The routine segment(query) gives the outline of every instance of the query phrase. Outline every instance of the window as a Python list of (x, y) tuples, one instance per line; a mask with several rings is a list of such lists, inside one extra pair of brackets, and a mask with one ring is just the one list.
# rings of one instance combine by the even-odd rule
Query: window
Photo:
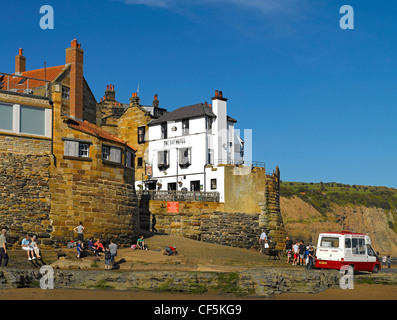
[(363, 239), (359, 239), (353, 238), (352, 241), (352, 252), (353, 254), (364, 255), (366, 254), (365, 244), (365, 240)]
[(214, 150), (212, 149), (208, 149), (207, 162), (207, 164), (214, 164)]
[(75, 157), (88, 158), (89, 156), (89, 149), (90, 143), (81, 142), (72, 140), (65, 140), (64, 143), (64, 156)]
[(116, 163), (121, 163), (122, 161), (121, 149), (116, 147), (111, 147), (110, 150), (110, 161)]
[(0, 130), (5, 130), (20, 134), (27, 134), (34, 135), (51, 137), (52, 112), (51, 109), (40, 108), (28, 106), (22, 106), (18, 104), (12, 105), (0, 103)]
[(45, 136), (45, 109), (33, 108), (34, 107), (20, 106), (20, 132), (22, 133), (40, 135)]
[(165, 151), (159, 151), (158, 154), (158, 166), (159, 170), (165, 170), (170, 166), (169, 162), (169, 151), (167, 150), (163, 150)]
[(339, 246), (339, 238), (333, 237), (322, 237), (320, 247), (327, 248), (338, 248)]
[(62, 86), (62, 99), (66, 99), (69, 100), (70, 90), (70, 88)]
[(142, 157), (138, 157), (137, 160), (137, 167), (142, 167), (143, 165), (143, 158)]
[(211, 179), (211, 190), (216, 190), (217, 188), (217, 179)]
[(168, 137), (167, 127), (167, 123), (163, 123), (162, 125), (161, 123), (161, 138), (163, 139), (167, 139)]
[(206, 119), (206, 127), (207, 133), (212, 133), (212, 129), (213, 119), (214, 118), (208, 117)]
[(0, 130), (4, 130), (11, 131), (13, 130), (13, 107), (12, 105), (0, 104)]
[(110, 157), (110, 147), (103, 146), (102, 149), (102, 160), (106, 160), (109, 161)]
[(179, 166), (182, 168), (188, 168), (191, 164), (191, 148), (181, 148), (183, 149), (179, 149)]
[(182, 135), (188, 135), (189, 133), (189, 119), (186, 119), (182, 120)]
[(81, 157), (89, 157), (89, 144), (81, 143), (79, 143), (78, 152), (78, 156)]
[(369, 256), (373, 256), (376, 257), (376, 254), (373, 249), (370, 245), (366, 245), (367, 247), (367, 252)]
[[(102, 146), (102, 160), (103, 160), (116, 163), (121, 163), (122, 158), (121, 155), (121, 149), (116, 147), (106, 146)], [(84, 148), (80, 142), (79, 151), (80, 153), (80, 149), (82, 154), (85, 154)]]
[(138, 127), (138, 144), (142, 144), (145, 143), (145, 135), (146, 127), (144, 126), (140, 127)]
[(126, 151), (126, 166), (130, 168), (131, 168), (135, 167), (132, 165), (134, 164), (133, 160), (134, 156), (133, 158), (133, 153), (128, 151)]
[(176, 191), (176, 182), (172, 183), (168, 183), (167, 187), (168, 191)]
[(351, 239), (349, 238), (345, 238), (345, 248), (347, 249), (351, 248)]

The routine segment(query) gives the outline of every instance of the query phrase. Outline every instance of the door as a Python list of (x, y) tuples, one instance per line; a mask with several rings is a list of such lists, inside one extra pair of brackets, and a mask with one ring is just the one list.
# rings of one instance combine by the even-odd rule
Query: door
[(172, 183), (168, 183), (168, 191), (176, 191), (176, 182)]
[(200, 191), (200, 181), (198, 180), (194, 181), (191, 181), (190, 184), (190, 190), (193, 191)]

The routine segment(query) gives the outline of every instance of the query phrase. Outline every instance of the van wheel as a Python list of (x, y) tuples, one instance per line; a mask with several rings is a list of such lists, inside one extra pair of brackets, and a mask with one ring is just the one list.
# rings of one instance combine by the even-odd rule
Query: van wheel
[(374, 273), (374, 274), (379, 272), (379, 265), (375, 265), (372, 272)]

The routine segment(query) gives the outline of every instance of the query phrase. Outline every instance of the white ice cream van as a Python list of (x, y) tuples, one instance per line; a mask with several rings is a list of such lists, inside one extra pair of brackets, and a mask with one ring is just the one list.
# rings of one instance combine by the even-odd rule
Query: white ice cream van
[(380, 270), (381, 266), (380, 260), (371, 246), (371, 241), (368, 235), (346, 231), (340, 231), (342, 232), (328, 233), (322, 233), (319, 235), (316, 253), (315, 267), (325, 269), (336, 269), (340, 270), (342, 266), (347, 266), (353, 268), (354, 271), (368, 271), (376, 273)]

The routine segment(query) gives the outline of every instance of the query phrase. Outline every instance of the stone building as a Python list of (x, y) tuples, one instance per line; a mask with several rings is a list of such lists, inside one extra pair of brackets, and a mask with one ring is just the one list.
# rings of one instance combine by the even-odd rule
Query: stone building
[(60, 66), (27, 71), (25, 58), (21, 49), (15, 59), (15, 72), (8, 74), (0, 73), (0, 190), (1, 194), (0, 213), (0, 226), (10, 229), (9, 237), (11, 243), (17, 243), (25, 233), (36, 234), (43, 245), (63, 244), (76, 236), (72, 230), (81, 220), (86, 228), (86, 235), (100, 238), (119, 237), (119, 241), (129, 241), (137, 235), (139, 225), (134, 184), (135, 177), (134, 168), (136, 150), (124, 140), (114, 135), (97, 125), (96, 100), (84, 78), (83, 69), (84, 52), (77, 40), (73, 40), (70, 48), (66, 49), (66, 63)]
[(159, 107), (159, 102), (157, 94), (154, 95), (154, 99), (152, 105), (142, 105), (139, 97), (136, 92), (133, 93), (129, 104), (121, 103), (116, 100), (116, 93), (114, 85), (108, 85), (104, 96), (97, 105), (97, 124), (109, 132), (128, 142), (136, 151), (135, 174), (135, 180), (146, 180), (150, 174), (150, 168), (147, 163), (148, 135), (148, 123), (158, 118), (167, 113), (167, 110)]

